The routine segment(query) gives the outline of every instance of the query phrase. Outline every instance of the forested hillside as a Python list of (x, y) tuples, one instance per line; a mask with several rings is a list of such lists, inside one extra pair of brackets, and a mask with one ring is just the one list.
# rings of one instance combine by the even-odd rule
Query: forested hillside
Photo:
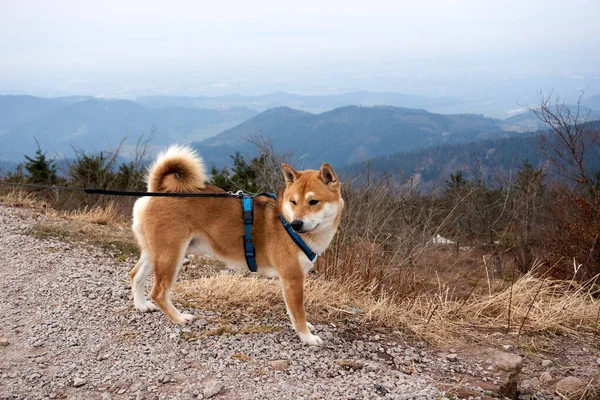
[(516, 136), (518, 133), (503, 130), (502, 121), (473, 114), (446, 115), (431, 113), (424, 110), (400, 108), (388, 106), (368, 107), (348, 106), (320, 114), (313, 114), (284, 107), (268, 110), (243, 123), (216, 136), (194, 144), (201, 154), (205, 154), (207, 159), (219, 166), (225, 165), (230, 162), (230, 155), (238, 151), (252, 155), (253, 147), (248, 138), (259, 136), (269, 139), (277, 152), (284, 153), (293, 153), (293, 158), (305, 167), (313, 167), (325, 160), (336, 165), (343, 165), (401, 151), (405, 152), (448, 143), (464, 143), (493, 138)]

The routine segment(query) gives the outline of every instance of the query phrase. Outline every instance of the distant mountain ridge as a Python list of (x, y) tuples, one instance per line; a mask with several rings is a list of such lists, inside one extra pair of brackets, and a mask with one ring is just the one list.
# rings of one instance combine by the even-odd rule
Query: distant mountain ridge
[[(508, 130), (516, 130), (524, 132), (531, 132), (540, 130), (544, 128), (544, 125), (532, 110), (527, 110), (505, 119), (502, 122), (503, 127)], [(600, 120), (600, 111), (595, 110), (585, 105), (580, 105), (580, 115), (582, 119), (586, 117), (588, 121)], [(565, 104), (565, 107), (571, 110), (577, 110), (577, 105)]]
[[(443, 186), (452, 174), (459, 170), (463, 172), (466, 179), (479, 178), (488, 184), (498, 186), (503, 184), (502, 179), (506, 179), (510, 175), (514, 176), (517, 170), (522, 167), (523, 163), (527, 162), (535, 168), (546, 168), (549, 163), (549, 156), (541, 147), (541, 137), (546, 131), (542, 130), (514, 136), (496, 138), (467, 143), (434, 146), (414, 151), (394, 153), (374, 158), (365, 163), (354, 163), (341, 169), (341, 173), (354, 177), (365, 173), (368, 166), (371, 177), (376, 177), (391, 174), (400, 181), (412, 177), (414, 183), (418, 183), (422, 191), (428, 191), (436, 187)], [(590, 171), (600, 171), (600, 154), (596, 154), (591, 150), (585, 154), (585, 166)], [(591, 128), (600, 129), (600, 119), (588, 123)], [(473, 175), (476, 170), (479, 177)]]
[(315, 113), (320, 113), (344, 106), (352, 105), (365, 106), (388, 105), (409, 108), (431, 109), (455, 106), (462, 102), (456, 98), (446, 96), (440, 97), (431, 97), (389, 92), (376, 93), (376, 92), (358, 91), (335, 95), (301, 95), (284, 92), (274, 93), (252, 96), (234, 94), (210, 97), (206, 96), (152, 96), (138, 97), (136, 101), (149, 107), (164, 107), (168, 106), (214, 108), (244, 106), (261, 111), (284, 106), (299, 110)]
[(216, 136), (192, 144), (205, 158), (219, 166), (230, 163), (230, 156), (237, 151), (252, 155), (253, 147), (246, 139), (253, 136), (263, 136), (271, 141), (277, 152), (293, 152), (296, 159), (305, 167), (315, 167), (324, 160), (341, 166), (354, 162), (401, 151), (410, 151), (431, 146), (436, 146), (448, 143), (463, 143), (486, 139), (518, 135), (518, 133), (503, 130), (502, 121), (473, 114), (443, 115), (421, 110), (384, 106), (370, 107), (346, 106), (319, 114), (314, 114), (283, 107), (268, 110), (231, 129), (227, 130)]
[(600, 111), (600, 94), (596, 95), (594, 95), (584, 99), (582, 103), (586, 106), (593, 109), (599, 109)]
[(109, 145), (116, 146), (127, 133), (130, 137), (126, 145), (133, 145), (141, 133), (147, 133), (155, 126), (156, 134), (152, 144), (158, 146), (165, 146), (175, 142), (187, 143), (214, 135), (240, 123), (257, 114), (255, 110), (239, 107), (222, 110), (216, 110), (176, 107), (153, 109), (129, 100), (105, 100), (85, 96), (48, 99), (29, 96), (0, 96), (0, 159), (21, 161), (23, 153), (32, 154), (36, 147), (34, 137), (38, 139), (41, 146), (49, 151), (62, 153), (71, 151), (71, 146), (75, 145), (87, 149), (106, 149)]

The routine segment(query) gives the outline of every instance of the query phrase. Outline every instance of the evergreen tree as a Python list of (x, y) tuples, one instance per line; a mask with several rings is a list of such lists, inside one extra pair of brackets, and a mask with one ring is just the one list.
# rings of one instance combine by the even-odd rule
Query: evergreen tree
[(227, 191), (233, 191), (234, 189), (233, 183), (231, 182), (230, 175), (228, 168), (224, 167), (220, 170), (213, 164), (210, 171), (211, 177), (209, 184), (215, 186), (219, 187)]
[(27, 182), (37, 184), (56, 184), (58, 181), (56, 165), (53, 160), (46, 158), (46, 154), (42, 152), (39, 143), (36, 139), (37, 149), (34, 157), (25, 156), (26, 160), (24, 167), (28, 171)]
[(261, 157), (253, 158), (249, 164), (240, 153), (236, 152), (235, 156), (230, 156), (233, 160), (233, 166), (231, 172), (226, 166), (220, 170), (213, 164), (211, 168), (211, 177), (209, 184), (219, 187), (227, 191), (233, 191), (242, 190), (249, 193), (255, 193), (261, 190), (258, 184), (258, 167), (262, 164)]
[(115, 189), (124, 190), (128, 190), (141, 191), (145, 189), (145, 184), (143, 175), (136, 167), (135, 162), (130, 162), (128, 163), (124, 163), (120, 165), (116, 175), (115, 180), (112, 186)]
[(115, 179), (115, 174), (112, 170), (112, 166), (111, 159), (105, 158), (102, 152), (96, 155), (89, 155), (82, 152), (74, 163), (70, 165), (69, 172), (70, 181), (74, 186), (83, 187), (107, 188), (112, 185)]

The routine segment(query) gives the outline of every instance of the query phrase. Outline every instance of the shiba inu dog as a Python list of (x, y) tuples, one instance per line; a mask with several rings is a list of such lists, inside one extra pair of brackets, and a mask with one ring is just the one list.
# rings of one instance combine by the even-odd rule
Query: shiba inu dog
[[(136, 201), (133, 210), (133, 230), (141, 251), (140, 259), (130, 273), (135, 307), (142, 312), (153, 311), (159, 308), (175, 323), (184, 324), (193, 320), (193, 315), (182, 313), (174, 307), (170, 299), (170, 292), (186, 254), (209, 254), (239, 268), (247, 268), (243, 241), (244, 229), (240, 199), (235, 197), (142, 197)], [(311, 345), (321, 345), (322, 339), (310, 332), (315, 329), (306, 320), (304, 304), (304, 278), (314, 265), (293, 240), (282, 225), (280, 213), (314, 253), (321, 254), (328, 246), (336, 233), (344, 205), (340, 190), (341, 185), (332, 167), (325, 162), (318, 170), (297, 171), (287, 164), (281, 165), (286, 188), (277, 200), (261, 196), (254, 198), (254, 223), (251, 231), (255, 249), (255, 257), (259, 275), (279, 277), (286, 306), (292, 325), (304, 343)], [(172, 146), (160, 155), (150, 168), (147, 179), (149, 192), (221, 193), (222, 189), (204, 184), (207, 177), (202, 159), (190, 147)], [(144, 281), (153, 271), (154, 281), (151, 296), (156, 305), (145, 298)]]

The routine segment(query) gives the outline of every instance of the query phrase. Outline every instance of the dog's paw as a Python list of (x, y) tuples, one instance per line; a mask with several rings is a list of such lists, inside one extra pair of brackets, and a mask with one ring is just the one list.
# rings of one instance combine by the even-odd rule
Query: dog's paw
[(139, 304), (135, 304), (135, 308), (140, 311), (145, 313), (146, 312), (150, 312), (157, 311), (158, 309), (158, 307), (153, 303), (149, 301), (146, 301), (146, 302)]
[(319, 337), (320, 336), (314, 335), (309, 332), (310, 333), (302, 334), (299, 333), (301, 341), (306, 344), (312, 346), (316, 346), (321, 345), (325, 342)]
[(315, 330), (315, 329), (314, 325), (310, 324), (312, 323), (306, 322), (307, 326), (310, 331), (310, 332), (314, 332)]
[(181, 325), (186, 324), (193, 321), (195, 318), (193, 315), (185, 313), (180, 313), (174, 322)]

